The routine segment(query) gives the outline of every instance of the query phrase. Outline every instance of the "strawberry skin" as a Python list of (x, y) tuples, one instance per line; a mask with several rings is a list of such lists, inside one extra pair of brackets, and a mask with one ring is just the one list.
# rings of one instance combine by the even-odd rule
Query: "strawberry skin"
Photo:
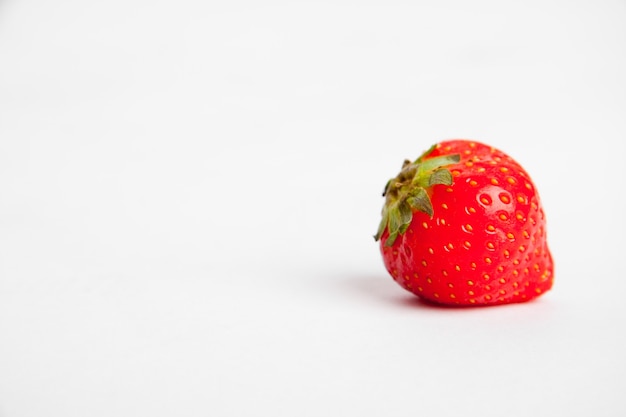
[(401, 172), (387, 183), (384, 194), (386, 198), (382, 220), (375, 238), (379, 240), (384, 264), (395, 281), (407, 290), (428, 301), (440, 304), (463, 306), (493, 305), (530, 301), (552, 288), (554, 274), (552, 257), (547, 244), (545, 214), (535, 186), (526, 172), (517, 162), (501, 151), (476, 141), (462, 140), (449, 140), (436, 144), (413, 163), (405, 161)]

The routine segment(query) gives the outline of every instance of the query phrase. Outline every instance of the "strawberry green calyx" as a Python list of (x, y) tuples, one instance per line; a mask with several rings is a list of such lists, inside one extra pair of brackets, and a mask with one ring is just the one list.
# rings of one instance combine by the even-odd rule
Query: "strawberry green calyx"
[(438, 184), (451, 185), (453, 181), (451, 172), (444, 167), (460, 161), (460, 154), (445, 155), (429, 158), (428, 157), (436, 147), (434, 145), (414, 162), (405, 159), (399, 174), (395, 177), (389, 180), (384, 188), (383, 195), (386, 199), (382, 212), (382, 218), (377, 232), (374, 237), (377, 242), (387, 228), (389, 234), (385, 246), (392, 246), (398, 236), (404, 233), (411, 223), (414, 211), (421, 211), (432, 217), (434, 213), (429, 194), (433, 186)]

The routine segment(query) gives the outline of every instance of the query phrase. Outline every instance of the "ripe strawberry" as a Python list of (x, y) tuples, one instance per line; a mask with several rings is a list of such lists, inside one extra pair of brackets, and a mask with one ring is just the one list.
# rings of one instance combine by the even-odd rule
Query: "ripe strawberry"
[(474, 141), (462, 140), (451, 140), (436, 144), (414, 162), (405, 161), (399, 174), (388, 182), (383, 193), (386, 198), (379, 229), (374, 239), (379, 240), (385, 266), (396, 282), (406, 289), (431, 302), (450, 305), (490, 305), (528, 301), (549, 290), (553, 282), (553, 261), (547, 245), (545, 216), (538, 194), (529, 176), (521, 166), (510, 157), (497, 149)]

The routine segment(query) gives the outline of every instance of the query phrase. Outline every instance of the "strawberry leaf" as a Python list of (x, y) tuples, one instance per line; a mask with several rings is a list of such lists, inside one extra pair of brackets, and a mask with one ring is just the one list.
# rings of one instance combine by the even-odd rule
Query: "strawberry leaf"
[(419, 169), (420, 173), (425, 173), (444, 166), (460, 162), (460, 154), (454, 154), (452, 155), (444, 155), (428, 159), (420, 163)]
[(400, 234), (404, 233), (410, 224), (412, 220), (413, 213), (411, 208), (407, 201), (402, 201), (398, 206), (398, 210), (400, 214), (401, 220), (401, 225), (399, 230)]
[(449, 170), (445, 169), (439, 169), (434, 171), (430, 177), (428, 182), (429, 186), (438, 185), (436, 184), (450, 185), (453, 183), (453, 179), (452, 175)]
[(425, 213), (432, 217), (434, 213), (430, 198), (427, 193), (425, 189), (420, 187), (415, 189), (411, 191), (406, 201), (410, 206), (410, 207), (414, 209)]
[(401, 215), (399, 209), (395, 206), (389, 210), (388, 221), (388, 227), (389, 235), (386, 242), (386, 245), (389, 246), (393, 245), (400, 231), (401, 223), (402, 225), (402, 220)]
[(375, 241), (377, 241), (381, 238), (384, 231), (387, 226), (388, 220), (388, 210), (384, 209), (382, 214), (382, 218), (379, 225), (376, 235), (374, 237)]

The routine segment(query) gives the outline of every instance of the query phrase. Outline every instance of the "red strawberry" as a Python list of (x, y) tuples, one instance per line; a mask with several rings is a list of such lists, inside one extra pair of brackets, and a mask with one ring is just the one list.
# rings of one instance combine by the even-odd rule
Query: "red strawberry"
[(383, 193), (386, 198), (382, 219), (375, 239), (379, 240), (385, 266), (396, 282), (406, 289), (431, 302), (452, 305), (489, 305), (529, 301), (549, 290), (553, 282), (553, 261), (547, 245), (545, 215), (535, 187), (526, 171), (509, 156), (494, 148), (477, 142), (465, 140), (449, 140), (435, 145), (414, 162), (405, 161), (399, 174), (388, 182)]

